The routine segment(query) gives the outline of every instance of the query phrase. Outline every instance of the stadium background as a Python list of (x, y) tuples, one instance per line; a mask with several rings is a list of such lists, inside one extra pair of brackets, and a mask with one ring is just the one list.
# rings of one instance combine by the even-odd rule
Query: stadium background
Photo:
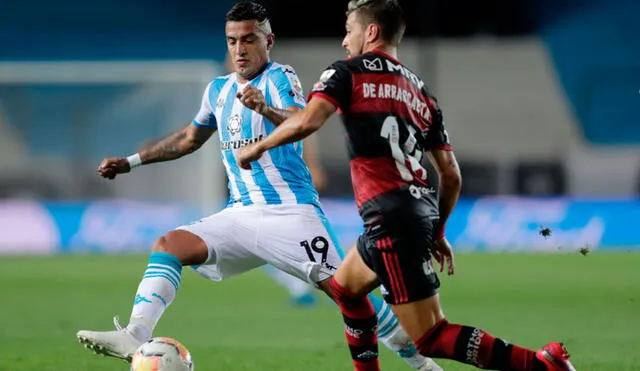
[[(448, 237), (461, 254), (459, 281), (451, 282), (453, 314), (515, 331), (514, 338), (528, 331), (513, 312), (542, 320), (544, 316), (531, 310), (540, 300), (550, 307), (558, 303), (544, 295), (551, 292), (574, 301), (560, 314), (562, 325), (547, 322), (545, 329), (570, 331), (582, 357), (593, 358), (586, 369), (638, 370), (637, 340), (629, 329), (640, 328), (637, 317), (640, 235), (636, 226), (640, 213), (640, 5), (634, 0), (539, 0), (467, 2), (439, 0), (403, 1), (410, 23), (399, 57), (423, 79), (439, 98), (463, 173), (463, 196), (448, 225)], [(19, 320), (2, 324), (0, 369), (65, 369), (65, 354), (80, 357), (81, 369), (102, 369), (102, 364), (66, 343), (79, 326), (101, 326), (116, 309), (124, 316), (151, 242), (169, 229), (218, 210), (225, 201), (226, 183), (214, 139), (195, 155), (174, 162), (143, 167), (110, 183), (97, 177), (95, 169), (102, 157), (129, 155), (148, 140), (157, 138), (189, 121), (196, 112), (204, 86), (225, 68), (224, 14), (233, 1), (135, 1), (114, 0), (39, 2), (4, 2), (0, 7), (0, 290), (7, 304), (5, 318), (24, 318), (43, 297), (54, 301), (52, 337), (60, 336), (59, 354), (23, 365), (35, 336), (25, 334), (17, 344), (10, 336), (27, 326)], [(308, 2), (265, 0), (278, 40), (272, 58), (295, 67), (306, 90), (328, 64), (345, 55), (341, 48), (345, 1)], [(318, 133), (321, 159), (330, 181), (321, 199), (343, 245), (351, 244), (362, 227), (353, 204), (342, 129), (336, 117)], [(306, 314), (277, 306), (282, 293), (258, 272), (221, 286), (220, 293), (230, 298), (215, 315), (240, 316), (230, 309), (262, 303), (265, 317), (275, 322), (284, 315), (295, 324), (307, 323)], [(614, 364), (615, 355), (600, 360), (588, 346), (588, 320), (569, 319), (586, 304), (596, 311), (601, 299), (609, 304), (601, 309), (617, 315), (617, 323), (591, 316), (593, 330), (619, 340), (610, 352), (625, 355), (624, 363)], [(175, 304), (163, 330), (194, 345), (199, 358), (211, 344), (209, 337), (181, 331), (179, 312), (190, 304)], [(215, 340), (218, 350), (208, 354), (231, 371), (234, 357), (245, 357), (239, 334), (228, 344)], [(115, 308), (90, 308), (78, 319), (71, 304), (58, 304), (69, 296), (77, 303), (124, 302)], [(198, 300), (197, 290), (210, 290), (208, 283), (194, 279), (184, 301)], [(273, 332), (292, 333), (307, 339), (281, 346), (318, 347), (309, 336), (274, 327)], [(510, 308), (507, 317), (494, 313), (498, 296)], [(236, 292), (269, 291), (269, 297), (247, 299)], [(340, 345), (339, 323), (323, 336)], [(36, 288), (31, 277), (51, 277), (51, 286)], [(290, 357), (277, 352), (271, 368), (299, 369), (277, 363)], [(117, 290), (107, 288), (111, 270), (118, 269)], [(335, 316), (328, 306), (312, 316), (319, 319)], [(348, 369), (344, 352), (336, 351), (342, 361), (336, 369)], [(550, 227), (552, 235), (544, 239), (537, 231)], [(98, 295), (87, 289), (93, 284), (105, 290)], [(274, 356), (258, 347), (251, 354)], [(527, 338), (535, 347), (542, 334)], [(528, 254), (484, 254), (488, 252), (524, 252)], [(609, 294), (592, 297), (592, 288)], [(520, 295), (510, 285), (524, 285)], [(246, 369), (253, 367), (251, 357), (245, 359)], [(302, 358), (297, 365), (310, 369)], [(589, 258), (578, 257), (588, 249)]]

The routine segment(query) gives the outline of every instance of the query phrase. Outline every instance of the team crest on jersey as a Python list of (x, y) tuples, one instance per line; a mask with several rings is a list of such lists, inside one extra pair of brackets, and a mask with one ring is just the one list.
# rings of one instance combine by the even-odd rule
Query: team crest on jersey
[(232, 136), (238, 135), (241, 131), (242, 125), (242, 120), (240, 116), (241, 115), (236, 114), (231, 116), (228, 120), (227, 129)]

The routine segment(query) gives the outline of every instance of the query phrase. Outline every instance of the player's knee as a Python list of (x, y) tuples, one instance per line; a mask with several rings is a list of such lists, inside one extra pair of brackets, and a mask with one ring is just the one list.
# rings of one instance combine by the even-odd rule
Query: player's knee
[(367, 301), (367, 294), (354, 293), (339, 283), (332, 277), (327, 280), (328, 293), (336, 302), (341, 303), (350, 304), (348, 303)]
[(162, 236), (155, 240), (152, 247), (152, 252), (160, 252), (167, 253), (171, 254), (171, 245), (170, 245), (166, 236)]
[(338, 305), (341, 311), (345, 317), (353, 319), (372, 319), (375, 323), (375, 310), (372, 304), (366, 294), (363, 295), (358, 293), (354, 293), (342, 286), (334, 279), (330, 278), (328, 283), (330, 292), (330, 295)]
[(152, 252), (160, 252), (170, 254), (176, 257), (185, 265), (203, 264), (208, 258), (208, 249), (205, 243), (197, 236), (185, 231), (172, 231), (157, 239), (152, 246)]

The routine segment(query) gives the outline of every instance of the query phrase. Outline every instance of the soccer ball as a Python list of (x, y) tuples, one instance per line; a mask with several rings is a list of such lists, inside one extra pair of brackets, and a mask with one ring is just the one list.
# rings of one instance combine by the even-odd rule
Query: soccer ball
[(175, 339), (164, 337), (156, 337), (142, 344), (133, 355), (130, 370), (133, 371), (192, 371), (194, 368), (190, 353), (187, 348)]

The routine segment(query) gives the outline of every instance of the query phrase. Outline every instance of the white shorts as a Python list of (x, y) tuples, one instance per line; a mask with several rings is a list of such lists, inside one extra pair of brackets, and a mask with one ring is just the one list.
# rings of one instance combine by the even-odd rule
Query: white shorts
[(199, 274), (214, 281), (219, 281), (266, 264), (270, 264), (283, 271), (312, 284), (316, 283), (332, 276), (342, 260), (342, 253), (338, 246), (325, 216), (319, 207), (303, 204), (291, 205), (255, 205), (227, 208), (218, 213), (191, 224), (177, 228), (197, 235), (205, 242), (209, 250), (209, 258), (203, 265), (193, 267)]

